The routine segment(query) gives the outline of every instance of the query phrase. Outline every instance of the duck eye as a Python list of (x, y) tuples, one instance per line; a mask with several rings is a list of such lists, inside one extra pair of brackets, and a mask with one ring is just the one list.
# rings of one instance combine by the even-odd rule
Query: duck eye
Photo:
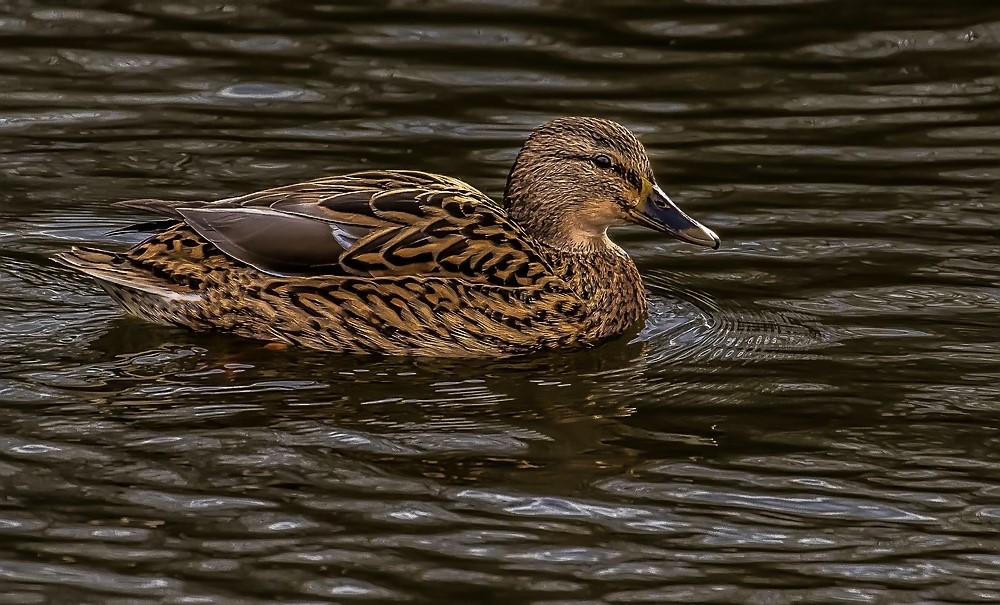
[(612, 160), (608, 155), (601, 154), (594, 157), (592, 161), (599, 168), (606, 169), (611, 168), (612, 164), (613, 164)]

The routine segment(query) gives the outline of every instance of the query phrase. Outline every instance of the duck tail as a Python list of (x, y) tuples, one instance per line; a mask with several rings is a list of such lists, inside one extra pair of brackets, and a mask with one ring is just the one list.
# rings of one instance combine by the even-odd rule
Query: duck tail
[(114, 206), (124, 207), (141, 210), (155, 214), (170, 217), (179, 221), (183, 220), (178, 210), (178, 208), (188, 205), (200, 205), (200, 202), (188, 202), (173, 200), (163, 200), (147, 198), (133, 199), (114, 202)]
[(129, 313), (152, 322), (168, 325), (180, 324), (195, 327), (196, 310), (202, 299), (202, 294), (181, 287), (177, 284), (159, 278), (147, 270), (134, 264), (122, 255), (93, 248), (75, 246), (68, 252), (54, 255), (54, 261), (91, 277), (119, 304)]

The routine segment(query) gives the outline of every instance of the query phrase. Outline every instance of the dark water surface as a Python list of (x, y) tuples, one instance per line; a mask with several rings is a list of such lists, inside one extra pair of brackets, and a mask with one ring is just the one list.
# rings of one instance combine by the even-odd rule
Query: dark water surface
[[(66, 3), (12, 0), (0, 21), (0, 603), (574, 603), (1000, 603), (1000, 250), (1000, 3), (984, 1), (707, 0), (588, 3), (533, 0), (305, 2), (101, 1)], [(512, 157), (531, 126), (565, 113), (599, 115), (625, 122), (646, 142), (661, 182), (684, 208), (720, 233), (726, 246), (717, 253), (695, 250), (635, 227), (614, 236), (636, 257), (650, 292), (650, 317), (641, 333), (592, 351), (491, 362), (372, 359), (264, 349), (256, 342), (151, 326), (124, 316), (95, 285), (48, 260), (74, 243), (126, 246), (103, 235), (135, 217), (108, 202), (126, 197), (213, 198), (366, 167), (406, 167), (455, 174), (498, 196)]]

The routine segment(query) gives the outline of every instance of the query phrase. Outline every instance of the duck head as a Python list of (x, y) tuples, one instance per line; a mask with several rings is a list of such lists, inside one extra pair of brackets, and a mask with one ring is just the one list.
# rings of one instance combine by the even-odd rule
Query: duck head
[(675, 205), (657, 184), (643, 146), (628, 129), (610, 120), (580, 117), (564, 117), (544, 124), (533, 131), (518, 154), (507, 180), (503, 203), (512, 217), (542, 243), (565, 250), (587, 250), (611, 245), (606, 230), (615, 224), (636, 223), (668, 234), (685, 242), (717, 249), (722, 243), (716, 234), (687, 215)]

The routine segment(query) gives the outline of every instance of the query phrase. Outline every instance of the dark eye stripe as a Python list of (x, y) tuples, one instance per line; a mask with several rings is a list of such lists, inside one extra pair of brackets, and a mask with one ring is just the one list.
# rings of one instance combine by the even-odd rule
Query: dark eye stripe
[(638, 191), (642, 191), (642, 183), (641, 179), (637, 173), (631, 170), (628, 170), (616, 164), (612, 166), (612, 170)]
[[(618, 176), (627, 182), (637, 191), (642, 191), (643, 186), (641, 177), (635, 171), (629, 170), (618, 164), (613, 163), (609, 169), (616, 173)], [(593, 158), (590, 156), (574, 154), (558, 155), (557, 158), (577, 160), (592, 162)]]

